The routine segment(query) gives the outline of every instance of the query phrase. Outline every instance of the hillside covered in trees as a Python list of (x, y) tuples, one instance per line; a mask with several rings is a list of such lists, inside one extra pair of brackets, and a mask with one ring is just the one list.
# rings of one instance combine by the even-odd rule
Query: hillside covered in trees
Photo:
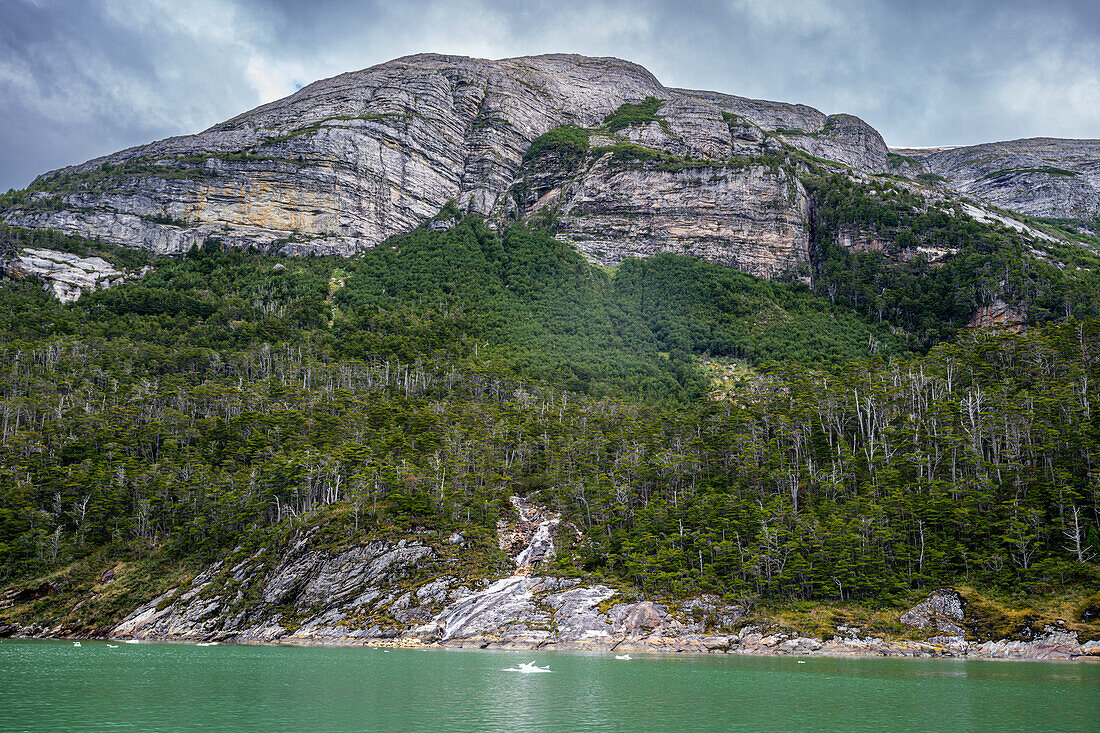
[[(61, 306), (31, 281), (3, 285), (0, 452), (0, 570), (7, 585), (60, 569), (130, 557), (172, 563), (212, 557), (282, 524), (354, 515), (344, 542), (364, 531), (461, 530), (487, 543), (514, 492), (556, 509), (583, 531), (584, 542), (556, 560), (555, 572), (609, 579), (663, 597), (697, 594), (896, 603), (914, 589), (961, 581), (1038, 594), (1055, 588), (1094, 587), (1098, 580), (1100, 323), (1070, 319), (1032, 327), (1017, 334), (972, 332), (925, 350), (865, 310), (814, 296), (808, 286), (763, 281), (725, 268), (671, 255), (628, 261), (613, 272), (595, 268), (546, 232), (517, 226), (498, 235), (471, 216), (449, 231), (416, 230), (356, 259), (282, 258), (209, 246), (178, 259), (158, 260), (150, 276)], [(738, 357), (751, 366), (725, 400), (710, 399), (700, 357)], [(101, 244), (8, 229), (8, 241), (118, 254)]]

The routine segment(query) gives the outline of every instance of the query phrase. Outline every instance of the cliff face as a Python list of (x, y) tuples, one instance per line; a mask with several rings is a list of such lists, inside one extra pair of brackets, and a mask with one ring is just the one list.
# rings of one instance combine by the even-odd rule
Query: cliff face
[(897, 149), (893, 152), (919, 161), (924, 172), (943, 177), (956, 192), (982, 199), (996, 206), (1034, 216), (1063, 218), (1086, 219), (1100, 215), (1100, 140), (1068, 140), (1049, 138), (1033, 138), (965, 147), (930, 149)]
[[(214, 237), (229, 244), (294, 254), (317, 253), (350, 255), (424, 223), (449, 201), (503, 223), (538, 213), (545, 206), (557, 217), (560, 233), (594, 261), (612, 265), (627, 257), (669, 252), (690, 254), (766, 276), (796, 269), (808, 259), (808, 200), (796, 174), (802, 154), (862, 178), (884, 172), (916, 179), (909, 186), (934, 181), (938, 194), (1042, 216), (1089, 218), (1100, 212), (1100, 142), (1035, 139), (951, 149), (889, 151), (876, 130), (852, 115), (827, 115), (803, 105), (754, 100), (719, 93), (665, 87), (644, 68), (619, 59), (558, 55), (491, 60), (424, 54), (319, 81), (286, 98), (255, 109), (198, 134), (159, 141), (41, 176), (26, 192), (9, 199), (0, 219), (23, 227), (44, 228), (163, 253), (178, 253)], [(525, 156), (538, 137), (565, 124), (583, 130), (588, 147), (581, 156)], [(655, 113), (618, 127), (604, 121), (623, 106), (649, 99), (660, 104)]]
[(492, 61), (421, 54), (314, 83), (285, 99), (267, 104), (203, 132), (137, 147), (40, 177), (22, 200), (1, 214), (8, 223), (63, 232), (166, 253), (181, 252), (210, 238), (294, 254), (313, 252), (349, 255), (421, 224), (451, 199), (467, 210), (506, 217), (528, 213), (513, 194), (533, 172), (524, 169), (523, 157), (534, 138), (564, 124), (594, 129), (623, 104), (651, 97), (661, 100), (661, 123), (618, 130), (603, 143), (635, 142), (693, 164), (653, 171), (627, 170), (604, 159), (573, 175), (560, 193), (564, 236), (575, 236), (594, 258), (613, 263), (625, 255), (679, 250), (765, 274), (786, 269), (806, 258), (806, 200), (794, 177), (751, 159), (788, 145), (870, 171), (885, 169), (887, 149), (880, 136), (862, 121), (844, 115), (829, 117), (808, 107), (664, 87), (645, 69), (621, 60), (558, 55)]

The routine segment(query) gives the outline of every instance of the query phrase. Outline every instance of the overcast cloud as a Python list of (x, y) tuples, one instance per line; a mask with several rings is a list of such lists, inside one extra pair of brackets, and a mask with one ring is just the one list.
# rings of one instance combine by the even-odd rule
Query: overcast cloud
[(918, 0), (611, 0), (533, 2), (430, 0), (386, 2), (260, 0), (0, 0), (0, 191), (25, 186), (38, 173), (160, 138), (199, 131), (259, 104), (284, 96), (312, 81), (412, 53), (430, 51), (493, 58), (556, 52), (622, 57), (644, 65), (667, 85), (809, 104), (827, 113), (854, 113), (878, 129), (890, 145), (966, 144), (1034, 136), (1100, 138), (1100, 1), (1088, 0), (922, 2)]

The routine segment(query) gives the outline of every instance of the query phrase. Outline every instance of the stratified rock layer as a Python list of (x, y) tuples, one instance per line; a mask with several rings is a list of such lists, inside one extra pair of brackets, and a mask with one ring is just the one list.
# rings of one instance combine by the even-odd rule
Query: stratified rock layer
[(1051, 138), (1032, 138), (952, 148), (898, 149), (894, 151), (919, 161), (924, 172), (943, 177), (955, 191), (977, 197), (997, 206), (1033, 216), (1063, 218), (1087, 219), (1100, 215), (1100, 140), (1071, 140)]
[(417, 55), (317, 82), (289, 97), (258, 108), (201, 133), (140, 146), (40, 177), (24, 202), (1, 213), (7, 223), (43, 228), (166, 253), (181, 252), (210, 238), (294, 254), (316, 252), (349, 255), (423, 223), (451, 199), (467, 211), (508, 216), (521, 214), (510, 189), (524, 181), (523, 155), (537, 136), (566, 123), (594, 129), (624, 103), (660, 98), (662, 124), (621, 130), (613, 140), (630, 140), (687, 160), (714, 162), (710, 169), (630, 171), (603, 160), (561, 192), (564, 236), (575, 236), (584, 251), (606, 262), (664, 251), (686, 252), (762, 274), (788, 270), (807, 256), (806, 198), (796, 181), (776, 168), (749, 159), (790, 146), (869, 171), (884, 170), (888, 151), (879, 134), (860, 120), (844, 115), (829, 117), (809, 107), (664, 87), (644, 68), (618, 59), (555, 55), (492, 61), (453, 56)]

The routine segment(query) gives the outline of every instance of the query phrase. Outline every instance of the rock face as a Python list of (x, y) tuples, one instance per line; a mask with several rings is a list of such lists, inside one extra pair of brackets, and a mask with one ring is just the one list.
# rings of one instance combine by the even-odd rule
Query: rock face
[[(259, 553), (229, 562), (216, 562), (186, 584), (165, 593), (133, 611), (109, 633), (120, 638), (250, 642), (359, 642), (403, 639), (412, 644), (436, 642), (454, 646), (581, 649), (606, 648), (666, 649), (681, 644), (680, 635), (704, 631), (704, 624), (684, 624), (673, 618), (667, 606), (646, 601), (614, 600), (617, 591), (602, 585), (584, 586), (578, 580), (535, 575), (556, 552), (554, 535), (572, 538), (576, 530), (542, 508), (515, 497), (516, 521), (502, 523), (498, 530), (500, 546), (508, 551), (515, 568), (514, 574), (473, 588), (462, 577), (444, 572), (437, 550), (418, 541), (378, 542), (337, 552), (313, 548), (312, 534), (299, 535), (274, 559)], [(727, 615), (731, 609), (710, 603), (706, 608)], [(462, 543), (452, 536), (447, 544)]]
[(946, 635), (962, 637), (966, 635), (966, 629), (960, 625), (964, 620), (964, 601), (958, 593), (952, 589), (941, 589), (930, 594), (928, 598), (901, 615), (900, 622), (913, 627), (923, 629), (933, 629)]
[(45, 290), (53, 293), (61, 302), (68, 303), (76, 300), (83, 293), (107, 288), (121, 283), (128, 279), (136, 279), (145, 275), (146, 269), (135, 272), (124, 272), (117, 269), (110, 263), (99, 257), (82, 258), (76, 255), (52, 250), (25, 248), (8, 257), (0, 259), (0, 272), (13, 279), (19, 280), (29, 277), (36, 277), (43, 281)]
[(1100, 140), (1069, 140), (1050, 138), (1027, 139), (954, 148), (910, 149), (894, 149), (893, 152), (919, 161), (923, 172), (944, 177), (949, 186), (961, 193), (979, 197), (996, 206), (1034, 216), (1087, 219), (1100, 215)]
[[(454, 534), (435, 547), (418, 539), (385, 540), (338, 550), (319, 548), (315, 529), (298, 534), (274, 556), (270, 547), (249, 555), (239, 548), (195, 577), (134, 610), (114, 628), (93, 633), (110, 638), (206, 642), (364, 644), (522, 649), (840, 656), (979, 657), (1045, 659), (1100, 658), (1100, 641), (1080, 642), (1077, 634), (1056, 621), (1026, 639), (967, 642), (965, 601), (951, 588), (937, 591), (900, 617), (903, 622), (930, 633), (927, 641), (888, 641), (840, 624), (831, 639), (803, 637), (775, 626), (743, 625), (744, 609), (711, 595), (688, 599), (676, 606), (624, 597), (613, 588), (545, 574), (545, 561), (556, 553), (555, 537), (572, 540), (557, 516), (526, 500), (515, 499), (516, 517), (498, 527), (500, 547), (506, 548), (515, 571), (510, 576), (477, 580), (455, 571), (443, 548), (464, 545), (464, 537)], [(74, 630), (12, 625), (0, 627), (0, 636), (50, 636), (73, 634)], [(0, 606), (52, 593), (51, 586), (25, 591), (27, 598), (0, 597)]]
[(549, 192), (537, 205), (559, 198), (561, 218), (560, 235), (571, 240), (590, 260), (612, 266), (631, 256), (649, 256), (663, 252), (690, 255), (764, 276), (787, 272), (809, 259), (808, 200), (804, 189), (794, 176), (762, 166), (697, 168), (674, 170), (622, 169), (609, 154), (559, 191)]
[[(612, 265), (627, 257), (669, 252), (689, 254), (765, 276), (796, 271), (808, 258), (809, 203), (790, 155), (798, 151), (861, 176), (885, 172), (936, 179), (939, 192), (1035, 215), (1088, 218), (1100, 213), (1100, 141), (1036, 139), (950, 149), (897, 149), (892, 155), (876, 130), (852, 115), (826, 115), (810, 107), (665, 86), (642, 67), (618, 59), (555, 55), (496, 60), (421, 54), (319, 81), (284, 99), (257, 108), (200, 133), (151, 143), (41, 176), (0, 218), (13, 225), (45, 228), (164, 253), (178, 253), (209, 240), (291, 254), (326, 253), (350, 255), (427, 222), (449, 201), (501, 224), (548, 208), (559, 220), (559, 233), (594, 261)], [(565, 124), (588, 130), (593, 154), (562, 156), (554, 151), (524, 160), (535, 139)], [(624, 103), (639, 104), (649, 97), (661, 102), (655, 116), (622, 127), (603, 124)]]
[(554, 197), (560, 201), (563, 231), (595, 259), (613, 263), (628, 254), (681, 251), (764, 274), (787, 270), (806, 258), (806, 196), (789, 172), (759, 159), (788, 145), (868, 171), (885, 170), (888, 151), (880, 136), (862, 121), (846, 115), (827, 116), (809, 107), (664, 87), (645, 68), (617, 59), (554, 55), (492, 61), (431, 54), (412, 56), (314, 83), (287, 98), (263, 106), (200, 133), (137, 147), (39, 177), (20, 203), (1, 213), (6, 223), (45, 228), (165, 253), (181, 252), (208, 239), (290, 253), (354, 253), (425, 222), (452, 199), (465, 210), (507, 218), (526, 214), (546, 201), (522, 199), (537, 171), (524, 170), (523, 157), (534, 138), (566, 123), (594, 129), (624, 103), (659, 98), (661, 123), (610, 131), (601, 145), (631, 142), (692, 165), (645, 169), (625, 166), (608, 156), (563, 178)]
[(1025, 316), (1000, 299), (996, 299), (991, 303), (977, 309), (968, 323), (968, 327), (986, 329), (1002, 328), (1014, 332), (1018, 332), (1025, 321)]

